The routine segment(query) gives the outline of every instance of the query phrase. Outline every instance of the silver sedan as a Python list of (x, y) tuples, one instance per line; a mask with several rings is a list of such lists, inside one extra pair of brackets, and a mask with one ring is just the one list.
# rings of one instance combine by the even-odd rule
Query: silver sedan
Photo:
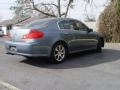
[(49, 60), (54, 63), (59, 63), (63, 62), (68, 54), (74, 53), (82, 51), (94, 49), (98, 52), (100, 52), (102, 51), (102, 47), (104, 47), (104, 40), (101, 34), (97, 33), (98, 32), (93, 32), (93, 30), (88, 28), (88, 27), (81, 22), (77, 20), (69, 18), (49, 18), (47, 19), (43, 19), (35, 21), (32, 22), (19, 29), (13, 30), (11, 30), (10, 35), (10, 40), (5, 42), (5, 46), (8, 54), (25, 56), (27, 58), (32, 58), (44, 56), (49, 57)]

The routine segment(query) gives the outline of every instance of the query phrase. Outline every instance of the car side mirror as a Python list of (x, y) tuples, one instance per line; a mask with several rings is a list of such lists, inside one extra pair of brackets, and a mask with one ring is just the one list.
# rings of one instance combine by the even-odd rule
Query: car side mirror
[(88, 32), (93, 32), (93, 29), (88, 29)]

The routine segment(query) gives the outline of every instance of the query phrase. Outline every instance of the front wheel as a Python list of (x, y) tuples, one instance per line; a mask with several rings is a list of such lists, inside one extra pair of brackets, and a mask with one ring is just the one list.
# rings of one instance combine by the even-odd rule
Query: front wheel
[(52, 63), (60, 63), (64, 61), (66, 57), (67, 53), (66, 55), (67, 51), (66, 53), (66, 48), (64, 44), (60, 43), (56, 43), (58, 44), (55, 44), (52, 50), (51, 55), (51, 59), (50, 59)]

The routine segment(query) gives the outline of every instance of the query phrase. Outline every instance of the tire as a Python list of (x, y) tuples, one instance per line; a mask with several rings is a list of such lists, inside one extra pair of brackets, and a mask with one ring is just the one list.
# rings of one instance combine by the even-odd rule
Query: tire
[(99, 39), (97, 45), (96, 51), (99, 53), (103, 52), (102, 51), (102, 39)]
[(63, 62), (63, 60), (64, 62), (67, 55), (67, 50), (64, 44), (62, 43), (56, 43), (53, 47), (52, 49), (50, 61), (51, 62), (55, 64), (58, 64)]
[(26, 59), (31, 60), (35, 59), (36, 58), (25, 56)]

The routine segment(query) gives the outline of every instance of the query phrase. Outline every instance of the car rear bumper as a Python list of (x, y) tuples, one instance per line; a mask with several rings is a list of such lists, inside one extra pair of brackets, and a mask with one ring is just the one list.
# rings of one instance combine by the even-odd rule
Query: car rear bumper
[[(50, 52), (51, 48), (47, 46), (42, 45), (42, 47), (40, 43), (30, 43), (20, 42), (6, 41), (5, 43), (5, 47), (7, 51), (8, 54), (17, 55), (25, 56), (32, 57), (48, 56), (50, 55)], [(14, 47), (14, 49), (10, 49), (13, 47)]]

